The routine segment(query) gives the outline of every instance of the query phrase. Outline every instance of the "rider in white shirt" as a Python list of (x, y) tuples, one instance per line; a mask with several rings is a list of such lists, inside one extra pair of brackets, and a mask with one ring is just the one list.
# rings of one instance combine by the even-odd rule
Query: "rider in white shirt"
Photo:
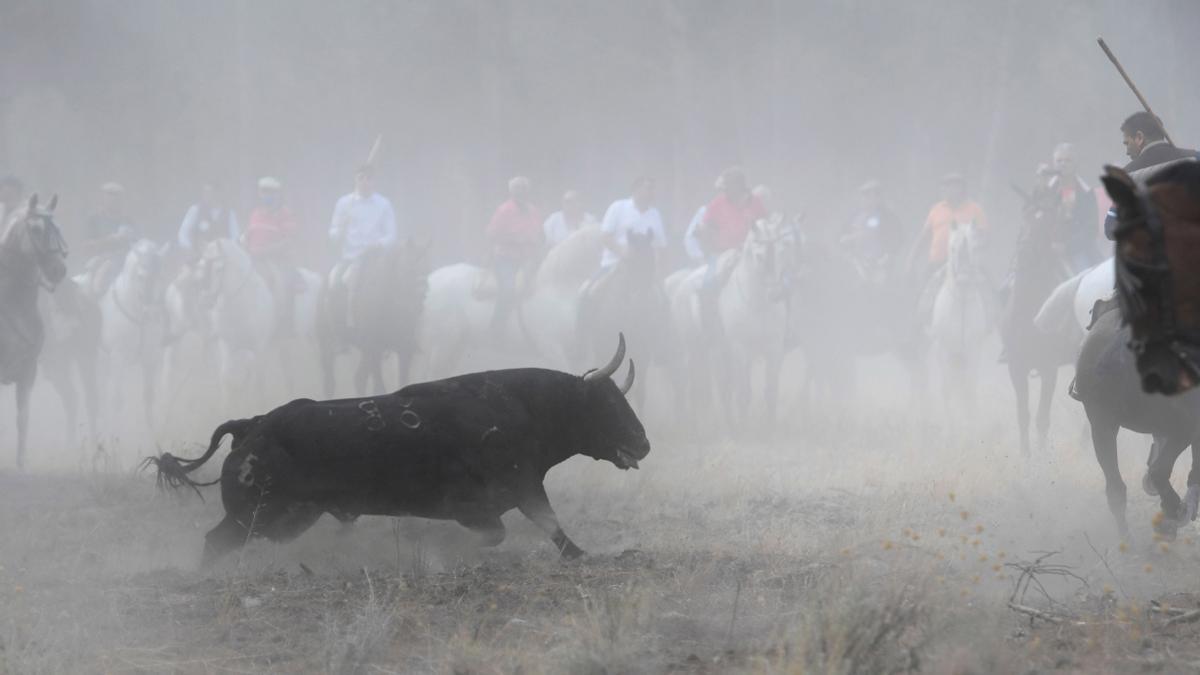
[(387, 198), (373, 191), (373, 167), (364, 164), (355, 174), (355, 191), (340, 198), (336, 203), (329, 232), (330, 239), (341, 244), (341, 260), (336, 264), (329, 277), (330, 299), (334, 307), (334, 315), (345, 317), (348, 306), (347, 297), (358, 271), (357, 263), (367, 251), (387, 249), (394, 245), (398, 239), (398, 230), (393, 206)]
[(628, 248), (630, 234), (651, 235), (651, 246), (660, 251), (666, 247), (666, 236), (661, 216), (657, 208), (653, 206), (654, 192), (654, 181), (647, 177), (642, 177), (635, 180), (631, 197), (614, 201), (606, 211), (601, 227), (604, 237), (605, 246), (601, 258), (601, 274), (609, 270), (624, 257)]
[(584, 210), (580, 194), (575, 190), (569, 190), (562, 196), (562, 209), (551, 214), (544, 223), (543, 227), (546, 247), (551, 249), (577, 231), (595, 223), (595, 217)]

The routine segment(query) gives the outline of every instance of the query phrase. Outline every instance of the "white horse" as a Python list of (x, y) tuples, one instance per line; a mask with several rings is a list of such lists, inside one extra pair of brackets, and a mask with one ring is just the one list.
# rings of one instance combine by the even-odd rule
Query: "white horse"
[[(226, 408), (235, 401), (239, 392), (254, 387), (260, 399), (265, 396), (264, 356), (271, 350), (279, 357), (286, 388), (291, 394), (294, 364), (290, 363), (291, 352), (285, 336), (294, 337), (303, 346), (313, 346), (317, 308), (321, 278), (309, 270), (297, 270), (301, 285), (294, 297), (290, 318), (285, 314), (266, 279), (260, 274), (248, 252), (232, 240), (216, 239), (207, 244), (194, 273), (198, 287), (198, 302), (203, 311), (217, 348), (217, 369)], [(289, 318), (289, 325), (283, 326), (284, 318)]]
[(943, 280), (934, 300), (931, 327), (932, 346), (942, 379), (942, 392), (949, 410), (954, 400), (960, 402), (968, 414), (974, 410), (976, 380), (982, 342), (992, 328), (987, 281), (980, 255), (979, 241), (973, 224), (954, 224), (949, 237), (947, 262)]
[[(509, 345), (528, 345), (544, 365), (568, 371), (577, 352), (577, 313), (581, 286), (597, 268), (602, 242), (599, 226), (589, 226), (575, 232), (548, 252), (538, 268), (529, 289), (510, 314), (502, 337)], [(454, 374), (465, 354), (485, 346), (494, 347), (497, 337), (492, 328), (495, 300), (493, 272), (485, 268), (461, 262), (431, 272), (419, 329), (418, 350), (424, 357), (426, 379)]]
[(139, 368), (142, 381), (142, 409), (145, 423), (152, 428), (154, 417), (155, 385), (166, 332), (166, 319), (160, 281), (160, 272), (164, 251), (145, 238), (134, 243), (126, 255), (121, 271), (100, 299), (101, 325), (101, 343), (107, 354), (107, 375), (112, 387), (112, 411), (120, 413), (124, 384), (122, 375), (130, 368)]
[(1048, 335), (1054, 335), (1066, 355), (1073, 361), (1092, 322), (1092, 311), (1098, 301), (1112, 298), (1114, 291), (1114, 260), (1110, 258), (1095, 266), (1083, 271), (1058, 285), (1043, 304), (1033, 321), (1037, 329)]
[(764, 397), (768, 423), (773, 425), (778, 397), (779, 375), (784, 355), (787, 323), (786, 282), (792, 270), (797, 240), (794, 228), (778, 216), (757, 221), (750, 230), (741, 248), (724, 253), (718, 261), (716, 275), (727, 278), (715, 300), (715, 317), (720, 325), (706, 328), (702, 305), (707, 267), (676, 272), (666, 279), (666, 290), (670, 301), (672, 320), (688, 352), (686, 369), (691, 377), (690, 395), (706, 402), (715, 375), (719, 376), (719, 386), (729, 420), (734, 427), (744, 424), (752, 400), (751, 383), (752, 369), (760, 359), (764, 365)]

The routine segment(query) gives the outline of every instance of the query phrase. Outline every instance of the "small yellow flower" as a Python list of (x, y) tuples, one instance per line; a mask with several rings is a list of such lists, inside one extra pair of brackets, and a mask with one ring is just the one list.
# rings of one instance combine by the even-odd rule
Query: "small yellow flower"
[(975, 527), (975, 531), (977, 534), (981, 534), (984, 530), (984, 526), (981, 524), (977, 524)]
[(969, 512), (965, 510), (961, 511), (960, 512), (960, 518), (965, 521), (969, 518)]
[(1125, 542), (1121, 542), (1118, 548), (1121, 553), (1125, 553), (1127, 552), (1129, 548), (1127, 543)]
[(1170, 548), (1170, 544), (1164, 541), (1160, 543), (1159, 547), (1161, 552), (1165, 553), (1169, 552)]
[(885, 540), (883, 543), (883, 549), (886, 550), (891, 550), (893, 547), (893, 543), (889, 540)]
[(1144, 572), (1149, 573), (1153, 571), (1153, 568), (1151, 564), (1146, 564), (1144, 567)]
[(956, 496), (955, 492), (951, 491), (948, 496), (950, 501), (953, 502), (956, 500)]
[(946, 529), (944, 528), (939, 528), (937, 532), (939, 537), (944, 537), (946, 533)]

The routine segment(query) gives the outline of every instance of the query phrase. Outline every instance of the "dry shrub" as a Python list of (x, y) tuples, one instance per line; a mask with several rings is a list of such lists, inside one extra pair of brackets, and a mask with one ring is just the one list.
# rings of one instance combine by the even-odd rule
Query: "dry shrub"
[(877, 584), (859, 585), (848, 579), (839, 588), (823, 589), (818, 597), (810, 601), (808, 609), (792, 631), (793, 637), (777, 652), (784, 656), (782, 670), (836, 674), (875, 674), (912, 672), (920, 667), (919, 654), (928, 639), (930, 611), (925, 602), (926, 595), (920, 586), (907, 583), (894, 587)]
[(324, 625), (324, 640), (321, 651), (322, 662), (327, 673), (350, 674), (365, 672), (368, 665), (379, 651), (392, 638), (394, 621), (396, 614), (396, 604), (393, 597), (378, 597), (368, 575), (368, 597), (346, 622), (341, 622), (334, 616), (327, 616)]

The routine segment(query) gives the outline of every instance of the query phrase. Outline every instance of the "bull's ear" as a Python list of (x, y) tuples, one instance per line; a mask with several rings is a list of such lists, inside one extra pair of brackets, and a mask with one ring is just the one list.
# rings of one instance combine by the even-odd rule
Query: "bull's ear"
[(38, 196), (35, 192), (34, 194), (32, 194), (28, 203), (28, 212), (32, 214), (36, 210), (38, 202)]
[(1101, 180), (1109, 196), (1119, 209), (1132, 210), (1136, 208), (1138, 203), (1137, 185), (1125, 171), (1115, 166), (1106, 165)]
[(48, 204), (47, 209), (48, 212), (53, 213), (57, 205), (58, 199), (58, 195), (54, 194)]

